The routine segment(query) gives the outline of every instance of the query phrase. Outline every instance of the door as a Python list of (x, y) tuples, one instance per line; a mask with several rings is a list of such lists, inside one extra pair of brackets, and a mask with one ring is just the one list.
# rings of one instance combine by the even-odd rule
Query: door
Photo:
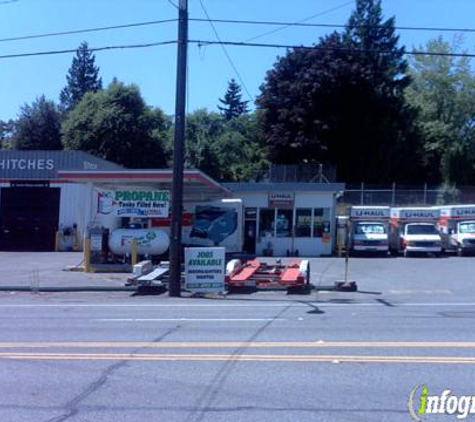
[(20, 187), (16, 188), (2, 188), (0, 200), (0, 250), (9, 251), (54, 251), (55, 245), (55, 236), (58, 229), (60, 194), (60, 188), (28, 187)]
[(250, 254), (256, 254), (256, 244), (257, 222), (257, 208), (245, 208), (244, 235), (244, 252)]

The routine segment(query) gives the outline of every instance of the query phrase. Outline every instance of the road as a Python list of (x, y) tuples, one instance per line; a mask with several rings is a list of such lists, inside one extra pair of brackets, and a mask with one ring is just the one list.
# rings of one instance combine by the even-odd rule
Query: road
[[(203, 299), (171, 298), (164, 296), (129, 296), (125, 293), (63, 294), (0, 294), (0, 420), (11, 422), (189, 421), (409, 421), (408, 396), (414, 387), (425, 383), (434, 394), (449, 388), (456, 394), (475, 394), (473, 378), (475, 367), (475, 301), (472, 259), (449, 258), (445, 260), (427, 259), (364, 259), (352, 261), (351, 276), (359, 282), (361, 293), (320, 293), (307, 296), (290, 296), (277, 292)], [(338, 277), (341, 263), (331, 260), (320, 260), (312, 263), (317, 281)], [(442, 282), (451, 272), (455, 277)], [(438, 419), (433, 414), (423, 420)]]

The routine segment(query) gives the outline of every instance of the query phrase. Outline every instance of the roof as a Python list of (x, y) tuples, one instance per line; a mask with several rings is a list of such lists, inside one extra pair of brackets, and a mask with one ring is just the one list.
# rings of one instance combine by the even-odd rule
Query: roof
[[(148, 170), (131, 170), (109, 171), (60, 171), (59, 174), (62, 179), (74, 182), (89, 183), (98, 186), (108, 187), (115, 186), (144, 186), (171, 191), (172, 187), (173, 171), (169, 169), (163, 169), (157, 170), (152, 169)], [(184, 198), (191, 201), (196, 200), (198, 201), (232, 196), (231, 192), (213, 179), (199, 170), (184, 170), (183, 182)]]
[(65, 170), (120, 170), (124, 168), (119, 165), (94, 156), (83, 151), (41, 150), (0, 150), (0, 181), (8, 181), (21, 179), (34, 180), (49, 180), (58, 178), (58, 171)]
[(223, 183), (223, 186), (233, 192), (239, 193), (242, 192), (270, 192), (283, 191), (306, 192), (316, 192), (314, 193), (323, 192), (337, 192), (345, 190), (345, 184), (341, 183)]

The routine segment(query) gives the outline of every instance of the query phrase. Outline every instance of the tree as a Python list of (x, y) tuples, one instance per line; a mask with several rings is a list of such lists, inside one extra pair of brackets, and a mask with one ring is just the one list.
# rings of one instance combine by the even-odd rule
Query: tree
[(205, 109), (199, 109), (189, 115), (187, 119), (186, 140), (187, 144), (186, 167), (200, 169), (210, 176), (219, 181), (244, 181), (255, 180), (264, 167), (268, 167), (260, 138), (255, 114), (246, 114), (229, 120), (217, 113), (209, 112)]
[(14, 121), (10, 119), (10, 120), (6, 121), (0, 120), (0, 150), (3, 149), (12, 149), (12, 138), (14, 125)]
[(60, 101), (62, 109), (69, 110), (79, 103), (79, 102), (86, 93), (91, 91), (94, 92), (102, 89), (102, 81), (99, 77), (99, 67), (95, 65), (95, 57), (89, 49), (87, 42), (83, 42), (76, 51), (76, 55), (73, 59), (71, 66), (66, 77), (67, 81), (67, 86), (60, 92)]
[(13, 124), (12, 143), (13, 149), (26, 150), (60, 150), (64, 148), (61, 141), (60, 122), (60, 114), (58, 108), (54, 102), (47, 100), (43, 95), (34, 101), (31, 105), (26, 104), (21, 107), (18, 119)]
[(426, 171), (432, 182), (442, 182), (448, 185), (453, 183), (464, 184), (472, 184), (475, 176), (475, 78), (468, 57), (456, 58), (449, 55), (459, 51), (460, 40), (456, 40), (452, 44), (439, 37), (427, 42), (424, 50), (430, 53), (437, 53), (441, 55), (422, 55), (414, 57), (411, 61), (410, 72), (412, 76), (412, 82), (407, 91), (407, 97), (410, 103), (419, 109), (419, 123), (424, 139), (424, 154)]
[(268, 72), (257, 101), (258, 107), (262, 110), (261, 127), (265, 134), (269, 157), (272, 162), (286, 164), (296, 164), (304, 162), (321, 162), (336, 165), (339, 179), (348, 182), (362, 182), (385, 183), (393, 181), (417, 181), (420, 177), (419, 135), (414, 122), (416, 113), (405, 101), (404, 90), (409, 81), (405, 73), (406, 65), (403, 56), (403, 49), (397, 47), (398, 39), (394, 32), (394, 19), (383, 21), (380, 0), (357, 0), (356, 9), (350, 17), (346, 30), (342, 33), (335, 32), (320, 39), (313, 49), (298, 48), (290, 49), (284, 57), (279, 58), (273, 68)]
[(228, 84), (228, 88), (223, 99), (218, 99), (223, 106), (218, 105), (218, 108), (226, 119), (226, 120), (230, 120), (244, 114), (248, 112), (248, 106), (247, 108), (248, 101), (242, 101), (241, 87), (239, 85), (234, 79), (231, 79)]
[(119, 82), (115, 82), (110, 84), (106, 90), (86, 93), (76, 107), (67, 114), (62, 126), (62, 130), (66, 149), (82, 150), (107, 160), (132, 168), (165, 168), (167, 156), (163, 148), (170, 123), (168, 118), (159, 110), (153, 109), (146, 105), (137, 86), (133, 85), (127, 86)]

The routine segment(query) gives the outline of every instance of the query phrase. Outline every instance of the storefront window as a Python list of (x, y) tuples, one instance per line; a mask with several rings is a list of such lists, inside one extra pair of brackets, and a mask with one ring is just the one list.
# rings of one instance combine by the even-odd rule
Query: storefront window
[(274, 231), (275, 223), (274, 225), (275, 217), (275, 209), (265, 208), (261, 208), (259, 214), (260, 218), (259, 223), (259, 237), (274, 237)]
[(330, 208), (315, 208), (313, 215), (313, 237), (322, 238), (324, 234), (330, 234)]
[(295, 237), (311, 237), (311, 224), (312, 212), (311, 208), (297, 208), (296, 211), (296, 230)]
[(277, 209), (277, 218), (276, 222), (277, 230), (277, 237), (292, 237), (293, 219), (293, 209)]

